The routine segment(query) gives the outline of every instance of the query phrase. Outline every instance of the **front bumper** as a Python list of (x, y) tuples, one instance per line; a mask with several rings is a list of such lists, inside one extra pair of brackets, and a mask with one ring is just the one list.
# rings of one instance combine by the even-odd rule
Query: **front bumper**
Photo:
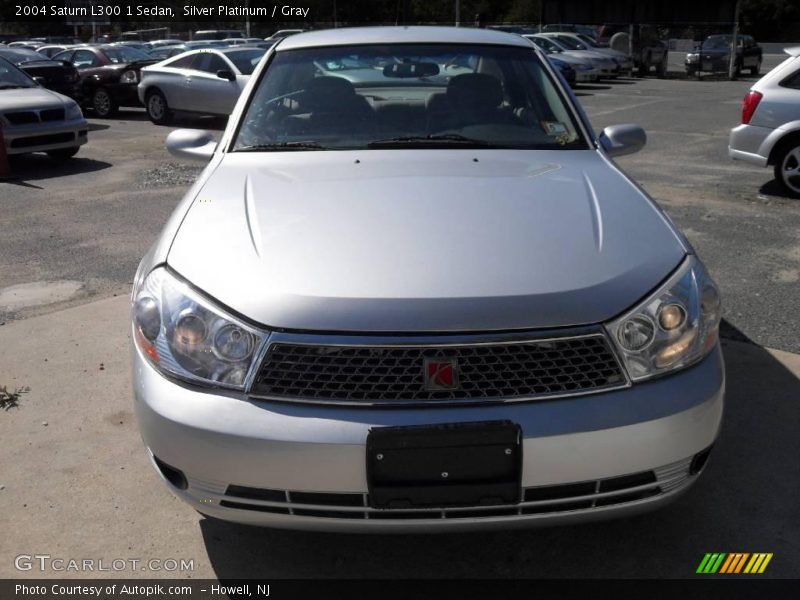
[(70, 148), (87, 143), (88, 129), (88, 122), (83, 118), (68, 121), (50, 122), (14, 126), (4, 125), (2, 132), (6, 147), (6, 152), (10, 155)]
[(593, 69), (579, 70), (576, 69), (576, 83), (595, 82), (598, 80), (599, 75), (597, 69)]
[[(278, 527), (340, 531), (424, 531), (525, 526), (586, 521), (638, 513), (665, 505), (697, 480), (690, 472), (691, 459), (714, 444), (723, 414), (724, 370), (719, 346), (706, 360), (677, 374), (617, 391), (559, 400), (463, 407), (377, 409), (306, 405), (253, 400), (236, 393), (198, 389), (163, 378), (134, 347), (133, 368), (135, 407), (146, 448), (162, 463), (179, 470), (186, 481), (185, 490), (168, 483), (174, 494), (204, 514), (235, 522)], [(516, 505), (454, 509), (381, 510), (368, 507), (365, 441), (371, 427), (497, 420), (508, 419), (520, 425), (523, 438), (522, 486), (525, 491), (524, 501)], [(576, 496), (568, 485), (578, 483), (583, 491)]]

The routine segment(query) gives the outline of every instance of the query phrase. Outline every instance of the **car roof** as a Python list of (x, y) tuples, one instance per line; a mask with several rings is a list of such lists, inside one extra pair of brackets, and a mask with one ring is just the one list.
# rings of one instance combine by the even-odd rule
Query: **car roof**
[(278, 51), (303, 48), (347, 45), (414, 43), (426, 43), (485, 44), (519, 46), (529, 48), (531, 44), (518, 35), (489, 29), (421, 26), (368, 27), (319, 30), (300, 33), (284, 38), (277, 47)]

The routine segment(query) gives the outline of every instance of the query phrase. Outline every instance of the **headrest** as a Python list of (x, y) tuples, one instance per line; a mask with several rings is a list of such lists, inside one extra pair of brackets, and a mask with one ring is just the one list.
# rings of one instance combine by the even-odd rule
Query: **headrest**
[(447, 97), (455, 106), (472, 109), (495, 109), (503, 102), (503, 93), (501, 81), (492, 75), (477, 73), (470, 73), (456, 76), (449, 81), (447, 89)]

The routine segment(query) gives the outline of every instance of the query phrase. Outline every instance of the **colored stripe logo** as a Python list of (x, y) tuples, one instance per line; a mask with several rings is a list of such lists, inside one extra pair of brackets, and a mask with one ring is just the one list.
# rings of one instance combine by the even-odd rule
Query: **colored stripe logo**
[(759, 574), (764, 573), (773, 556), (773, 553), (706, 553), (696, 571), (699, 574), (738, 574), (742, 573), (749, 574)]

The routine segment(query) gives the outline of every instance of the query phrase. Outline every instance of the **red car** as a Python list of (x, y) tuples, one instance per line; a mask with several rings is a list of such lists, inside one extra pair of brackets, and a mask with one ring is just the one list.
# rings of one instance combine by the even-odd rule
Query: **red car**
[(76, 98), (84, 107), (92, 109), (97, 117), (110, 117), (116, 113), (120, 106), (131, 107), (141, 106), (137, 94), (137, 88), (140, 78), (140, 68), (158, 62), (147, 54), (134, 48), (122, 45), (102, 45), (72, 48), (55, 55), (52, 60), (70, 62), (79, 72), (79, 81), (76, 87)]

